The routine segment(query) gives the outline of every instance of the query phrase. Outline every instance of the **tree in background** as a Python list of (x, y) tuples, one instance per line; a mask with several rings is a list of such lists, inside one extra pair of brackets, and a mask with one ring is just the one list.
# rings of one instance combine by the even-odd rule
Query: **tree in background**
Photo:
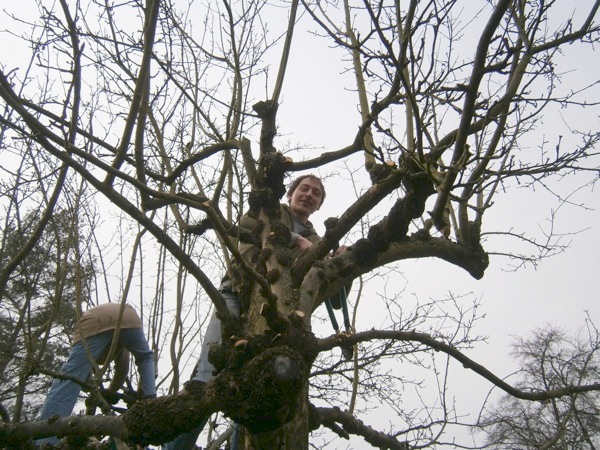
[[(490, 406), (482, 421), (482, 427), (488, 434), (489, 448), (560, 449), (596, 449), (600, 441), (600, 415), (597, 390), (569, 395), (538, 402), (528, 402), (505, 395), (498, 404)], [(529, 339), (517, 339), (513, 346), (513, 355), (520, 363), (522, 369), (517, 375), (519, 381), (515, 384), (523, 391), (539, 389), (552, 390), (568, 389), (571, 385), (592, 384), (599, 379), (599, 333), (592, 323), (588, 322), (587, 334), (572, 339), (567, 337), (564, 331), (550, 327), (536, 330)]]
[[(526, 400), (547, 401), (600, 388), (584, 381), (560, 390), (537, 385), (535, 392), (515, 388), (462, 353), (482, 338), (470, 334), (478, 315), (476, 302), (468, 305), (459, 297), (408, 305), (399, 288), (403, 262), (436, 257), (480, 280), (490, 264), (490, 256), (508, 256), (518, 267), (567, 249), (559, 235), (515, 230), (523, 218), (514, 216), (510, 227), (485, 220), (500, 200), (516, 196), (515, 185), (551, 191), (559, 205), (567, 203), (572, 192), (597, 181), (597, 126), (574, 115), (582, 107), (593, 117), (600, 101), (597, 80), (570, 77), (562, 55), (593, 48), (600, 37), (596, 19), (598, 2), (573, 7), (565, 2), (531, 2), (504, 0), (477, 5), (465, 1), (399, 2), (257, 1), (187, 3), (172, 0), (137, 2), (59, 2), (51, 6), (39, 1), (35, 13), (15, 5), (5, 13), (13, 20), (5, 32), (19, 53), (0, 58), (1, 150), (6, 159), (2, 205), (12, 205), (14, 196), (42, 206), (41, 229), (59, 205), (70, 205), (87, 217), (94, 256), (102, 266), (98, 295), (137, 302), (159, 359), (159, 399), (137, 403), (121, 416), (68, 418), (49, 423), (25, 422), (19, 413), (0, 430), (0, 441), (13, 444), (47, 434), (112, 435), (130, 443), (159, 444), (192, 427), (206, 414), (218, 412), (242, 425), (245, 448), (307, 448), (324, 427), (342, 439), (356, 434), (376, 448), (399, 448), (435, 446), (450, 427), (461, 425), (444, 384), (452, 359), (515, 397)], [(323, 239), (293, 262), (280, 257), (289, 230), (279, 226), (278, 207), (289, 174), (318, 171), (332, 189), (326, 202), (344, 203), (344, 211), (324, 221)], [(299, 121), (284, 101), (299, 91), (330, 112), (331, 123), (319, 124), (322, 134), (332, 134), (341, 111), (338, 100), (352, 94), (356, 113), (334, 148), (294, 141), (287, 133)], [(228, 331), (235, 330), (235, 339), (225, 339), (220, 351), (219, 374), (209, 383), (180, 390), (186, 368), (196, 361), (198, 335), (213, 307)], [(309, 36), (313, 51), (329, 47), (343, 72), (320, 93), (305, 90), (303, 83), (289, 84), (293, 63)], [(324, 300), (353, 280), (354, 333), (316, 336)], [(244, 292), (248, 309), (240, 324), (231, 317), (216, 286), (232, 262), (242, 265), (252, 282)], [(360, 418), (374, 407), (385, 407), (391, 424), (379, 431)], [(238, 241), (255, 242), (262, 250), (256, 265), (239, 260)], [(360, 311), (376, 311), (375, 304), (388, 314), (384, 321), (358, 328)], [(249, 207), (261, 221), (256, 231), (239, 228), (239, 218)], [(337, 347), (356, 346), (352, 362), (340, 361)], [(406, 404), (407, 386), (414, 387), (422, 404)], [(325, 71), (325, 66), (310, 60), (297, 71)], [(325, 257), (343, 241), (350, 250), (334, 258)], [(436, 389), (418, 379), (427, 372), (438, 382)], [(19, 267), (17, 263), (2, 268), (5, 280)], [(568, 132), (548, 124), (560, 115)], [(332, 202), (334, 186), (345, 185)], [(565, 176), (576, 182), (562, 189)]]
[(70, 336), (78, 316), (76, 310), (89, 303), (94, 274), (92, 262), (85, 256), (77, 261), (76, 241), (72, 233), (79, 228), (68, 211), (54, 211), (44, 229), (36, 236), (35, 224), (40, 222), (40, 211), (33, 211), (24, 216), (7, 217), (3, 230), (0, 257), (3, 269), (10, 267), (20, 258), (23, 249), (32, 243), (30, 250), (23, 254), (23, 258), (10, 274), (2, 273), (5, 283), (2, 290), (0, 329), (2, 337), (0, 345), (0, 377), (2, 384), (0, 403), (11, 406), (13, 420), (20, 420), (22, 414), (31, 421), (40, 407), (51, 380), (37, 376), (41, 368), (47, 373), (57, 373), (61, 363), (60, 358), (66, 357), (70, 344)]

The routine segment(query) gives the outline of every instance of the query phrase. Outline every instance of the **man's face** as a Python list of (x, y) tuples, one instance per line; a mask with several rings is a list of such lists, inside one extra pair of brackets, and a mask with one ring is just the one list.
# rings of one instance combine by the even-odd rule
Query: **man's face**
[(292, 213), (300, 220), (307, 221), (310, 215), (319, 209), (322, 199), (323, 194), (320, 183), (313, 178), (307, 177), (302, 180), (290, 197), (288, 197)]

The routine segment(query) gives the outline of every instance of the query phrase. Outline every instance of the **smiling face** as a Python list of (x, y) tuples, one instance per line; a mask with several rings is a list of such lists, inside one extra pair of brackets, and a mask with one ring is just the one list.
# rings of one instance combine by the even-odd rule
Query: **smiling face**
[(323, 190), (320, 180), (311, 177), (303, 178), (292, 193), (288, 194), (288, 198), (291, 210), (295, 217), (303, 223), (307, 222), (311, 214), (318, 210), (323, 200)]

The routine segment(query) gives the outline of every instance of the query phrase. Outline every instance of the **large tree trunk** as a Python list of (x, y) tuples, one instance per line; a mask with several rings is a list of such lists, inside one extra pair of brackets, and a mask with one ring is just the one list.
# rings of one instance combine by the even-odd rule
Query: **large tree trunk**
[[(298, 292), (292, 288), (292, 279), (289, 271), (292, 261), (287, 261), (276, 245), (270, 246), (281, 230), (275, 225), (275, 234), (268, 222), (273, 223), (273, 217), (262, 216), (265, 225), (261, 234), (263, 248), (269, 248), (260, 264), (264, 264), (263, 268), (271, 285), (272, 298), (265, 298), (260, 287), (255, 286), (246, 319), (246, 328), (250, 336), (265, 334), (275, 336), (275, 345), (280, 339), (301, 355), (305, 366), (301, 369), (281, 367), (282, 374), (288, 371), (290, 377), (300, 376), (300, 390), (292, 393), (296, 398), (286, 400), (294, 404), (289, 410), (290, 415), (283, 425), (271, 431), (257, 432), (244, 428), (242, 443), (242, 450), (308, 450), (309, 420), (308, 395), (308, 376), (312, 362), (316, 354), (313, 349), (314, 337), (309, 330), (305, 329), (306, 321), (297, 315), (298, 307)], [(288, 242), (288, 238), (284, 237), (282, 242)], [(278, 209), (269, 212), (279, 213)], [(275, 218), (275, 224), (279, 221)]]
[[(275, 430), (270, 432), (256, 433), (249, 433), (245, 428), (240, 448), (246, 450), (287, 450), (291, 449), (306, 450), (310, 447), (308, 445), (309, 425), (308, 402), (308, 395), (302, 395), (296, 410), (297, 411), (292, 420)], [(303, 391), (307, 394), (307, 388)]]

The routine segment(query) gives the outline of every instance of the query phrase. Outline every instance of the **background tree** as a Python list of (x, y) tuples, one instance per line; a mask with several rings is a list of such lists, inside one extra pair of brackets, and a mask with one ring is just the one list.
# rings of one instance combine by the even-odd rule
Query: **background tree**
[[(488, 432), (488, 444), (493, 448), (501, 448), (514, 447), (532, 449), (566, 448), (573, 449), (595, 449), (600, 441), (600, 435), (597, 392), (589, 392), (562, 397), (542, 402), (527, 402), (505, 395), (499, 403), (490, 407), (482, 422), (482, 428)], [(598, 380), (598, 330), (588, 321), (587, 333), (571, 339), (561, 330), (551, 328), (536, 330), (529, 339), (518, 339), (514, 344), (513, 354), (523, 369), (517, 375), (519, 379), (518, 386), (523, 390), (532, 390), (542, 386), (547, 390), (555, 390)]]
[(93, 264), (85, 256), (78, 260), (75, 256), (76, 241), (72, 233), (79, 228), (73, 221), (73, 217), (66, 211), (57, 211), (51, 216), (45, 228), (35, 237), (35, 225), (40, 219), (39, 211), (32, 211), (24, 217), (6, 218), (0, 253), (3, 268), (10, 267), (31, 241), (36, 241), (12, 273), (1, 273), (6, 282), (2, 290), (1, 325), (2, 341), (0, 345), (1, 363), (0, 378), (2, 382), (1, 403), (14, 411), (12, 420), (19, 421), (22, 416), (33, 420), (40, 406), (36, 393), (45, 393), (49, 387), (49, 378), (36, 376), (42, 368), (46, 373), (57, 373), (70, 345), (70, 336), (78, 315), (75, 311), (90, 302), (90, 292), (94, 278)]
[[(310, 431), (325, 426), (341, 437), (358, 434), (373, 446), (392, 448), (435, 445), (451, 425), (461, 425), (445, 384), (453, 359), (514, 396), (529, 400), (543, 400), (598, 389), (598, 384), (583, 384), (557, 390), (521, 391), (461, 353), (481, 338), (470, 333), (479, 315), (476, 302), (467, 303), (459, 296), (409, 305), (400, 289), (402, 261), (436, 257), (480, 280), (494, 255), (508, 256), (519, 267), (567, 249), (562, 235), (515, 229), (523, 217), (513, 217), (515, 226), (499, 227), (485, 220), (516, 185), (551, 191), (558, 205), (568, 204), (573, 192), (597, 181), (596, 126), (572, 114), (583, 107), (590, 117), (598, 107), (597, 81), (568, 77), (561, 55), (593, 47), (599, 36), (595, 20), (599, 2), (587, 2), (575, 11), (563, 2), (486, 1), (475, 9), (471, 2), (268, 2), (256, 1), (181, 4), (174, 1), (82, 2), (72, 5), (62, 0), (51, 6), (39, 0), (35, 12), (14, 5), (6, 14), (14, 21), (4, 30), (18, 56), (1, 61), (0, 96), (3, 102), (1, 148), (6, 157), (3, 205), (10, 205), (14, 191), (33, 204), (48, 205), (46, 219), (60, 200), (88, 213), (94, 253), (102, 267), (103, 282), (96, 284), (98, 298), (135, 300), (159, 358), (159, 385), (165, 397), (135, 405), (124, 416), (79, 418), (46, 423), (14, 421), (3, 428), (1, 439), (8, 443), (48, 434), (75, 434), (110, 434), (130, 442), (159, 443), (192, 426), (205, 413), (219, 411), (245, 426), (246, 448), (308, 448)], [(302, 171), (319, 171), (343, 208), (324, 222), (323, 240), (293, 263), (276, 257), (285, 237), (274, 207), (283, 195), (287, 175)], [(198, 343), (197, 332), (214, 306), (228, 329), (236, 329), (248, 344), (235, 347), (224, 341), (222, 370), (212, 383), (178, 392), (193, 366)], [(291, 133), (297, 121), (285, 101), (297, 93), (314, 98), (314, 109), (328, 108), (332, 121), (318, 130), (326, 135), (342, 112), (335, 94), (352, 97), (357, 110), (331, 147), (297, 141)], [(245, 267), (255, 283), (247, 288), (249, 309), (241, 325), (233, 322), (216, 287), (228, 266), (238, 258), (236, 241), (255, 240), (264, 250), (262, 264)], [(295, 71), (326, 70), (313, 60), (295, 70), (294, 57), (305, 42), (330, 49), (344, 72), (321, 93), (305, 91), (302, 82), (289, 83)], [(354, 334), (318, 338), (313, 334), (323, 317), (319, 303), (353, 279)], [(376, 403), (395, 413), (393, 424), (380, 432), (357, 419)], [(260, 231), (237, 228), (242, 212), (253, 208), (264, 226)], [(376, 311), (376, 304), (389, 313), (382, 326), (360, 321), (359, 310)], [(341, 345), (358, 345), (352, 362), (344, 364), (332, 350)], [(418, 389), (420, 406), (402, 404), (408, 382)], [(351, 247), (345, 254), (320, 262), (341, 240)], [(283, 361), (297, 370), (283, 374), (273, 369), (273, 361)], [(437, 382), (435, 390), (419, 379), (428, 371)], [(566, 126), (544, 127), (560, 114)], [(2, 269), (6, 279), (18, 268), (16, 264)], [(569, 177), (577, 184), (555, 183)]]

